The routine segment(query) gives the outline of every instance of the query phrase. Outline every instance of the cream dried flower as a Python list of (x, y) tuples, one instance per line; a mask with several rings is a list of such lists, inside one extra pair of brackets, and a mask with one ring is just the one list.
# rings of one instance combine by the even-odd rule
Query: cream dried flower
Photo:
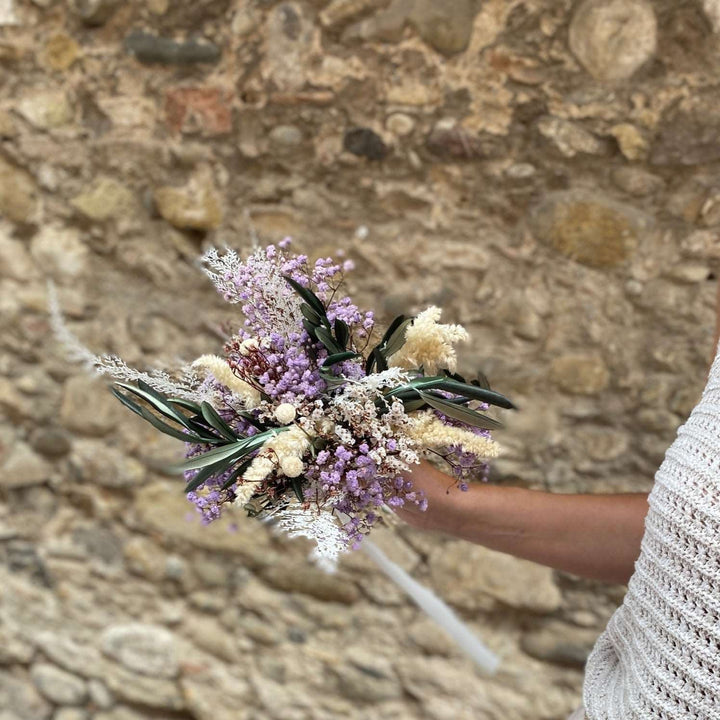
[(296, 408), (290, 403), (280, 403), (275, 410), (274, 414), (277, 421), (282, 425), (286, 425), (292, 422), (296, 416)]
[(297, 477), (304, 471), (304, 465), (301, 459), (295, 456), (290, 456), (282, 459), (280, 463), (280, 467), (283, 473), (288, 477)]
[(456, 370), (457, 362), (456, 354), (453, 344), (459, 341), (468, 341), (469, 335), (461, 325), (438, 323), (442, 310), (436, 306), (430, 306), (418, 315), (405, 331), (405, 341), (402, 347), (388, 359), (389, 365), (408, 369), (416, 368), (422, 365), (426, 374), (436, 374), (439, 368), (446, 368), (452, 372)]
[(236, 491), (236, 496), (233, 501), (233, 505), (242, 509), (247, 504), (255, 491), (255, 483), (247, 482), (240, 486)]
[(264, 443), (250, 465), (242, 476), (244, 480), (258, 482), (264, 480), (276, 466), (276, 461), (281, 467), (291, 458), (301, 458), (310, 449), (310, 441), (301, 428), (296, 425), (271, 437)]
[(479, 457), (498, 457), (500, 448), (496, 441), (477, 435), (468, 430), (458, 427), (445, 425), (430, 409), (410, 414), (411, 423), (406, 429), (406, 435), (419, 444), (428, 447), (445, 447), (456, 444), (460, 445), (465, 451), (470, 452)]
[(256, 407), (260, 404), (261, 398), (259, 391), (254, 388), (249, 384), (236, 376), (226, 361), (220, 356), (207, 354), (199, 357), (191, 363), (191, 367), (199, 367), (211, 372), (218, 382), (224, 385), (240, 398), (244, 404), (248, 409), (252, 409)]

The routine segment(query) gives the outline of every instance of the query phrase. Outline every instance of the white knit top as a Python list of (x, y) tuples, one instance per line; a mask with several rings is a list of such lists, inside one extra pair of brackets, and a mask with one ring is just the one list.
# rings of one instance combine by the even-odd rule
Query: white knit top
[(665, 455), (651, 491), (640, 554), (624, 600), (597, 641), (586, 663), (583, 699), (588, 720), (720, 720), (720, 349), (719, 345), (703, 395)]

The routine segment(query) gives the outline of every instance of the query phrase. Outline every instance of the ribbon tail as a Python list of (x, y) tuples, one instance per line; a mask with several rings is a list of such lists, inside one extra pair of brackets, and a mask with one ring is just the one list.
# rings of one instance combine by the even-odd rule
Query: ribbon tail
[(482, 671), (489, 675), (494, 675), (499, 665), (499, 658), (488, 649), (442, 600), (431, 591), (416, 581), (406, 572), (391, 560), (373, 543), (365, 537), (361, 546), (367, 554), (387, 576), (391, 579), (456, 642), (459, 647), (475, 661)]

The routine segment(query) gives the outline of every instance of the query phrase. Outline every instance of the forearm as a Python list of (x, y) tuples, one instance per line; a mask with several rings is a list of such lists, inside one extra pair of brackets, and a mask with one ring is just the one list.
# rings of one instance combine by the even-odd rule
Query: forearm
[(419, 486), (443, 488), (435, 500), (443, 506), (441, 512), (432, 513), (432, 496), (425, 520), (413, 513), (414, 524), (442, 531), (492, 549), (585, 577), (613, 583), (626, 583), (634, 570), (634, 564), (640, 553), (640, 544), (644, 529), (644, 520), (648, 507), (646, 493), (602, 495), (572, 494), (559, 494), (513, 487), (501, 487), (483, 484), (472, 485), (466, 493), (452, 487), (445, 496), (449, 478), (428, 464), (418, 468), (417, 472), (425, 475), (436, 473), (434, 477), (417, 477)]

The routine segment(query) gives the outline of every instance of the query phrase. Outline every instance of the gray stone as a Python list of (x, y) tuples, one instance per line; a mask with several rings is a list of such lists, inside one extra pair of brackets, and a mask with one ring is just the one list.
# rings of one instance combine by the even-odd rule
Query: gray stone
[(0, 665), (27, 664), (32, 660), (35, 651), (33, 645), (15, 632), (12, 631), (7, 627), (0, 626)]
[[(9, 227), (0, 227), (0, 275), (19, 281), (26, 281), (39, 278), (40, 274), (24, 243), (10, 237)], [(0, 212), (3, 212), (2, 187), (3, 181), (1, 168), (0, 170)]]
[(87, 678), (97, 678), (106, 673), (109, 664), (100, 654), (97, 649), (87, 642), (81, 642), (68, 635), (61, 635), (54, 631), (42, 631), (34, 638), (39, 647), (49, 660), (71, 673)]
[(122, 557), (122, 544), (116, 533), (108, 528), (88, 525), (75, 528), (73, 532), (73, 539), (76, 544), (84, 548), (88, 556), (98, 558), (103, 562), (109, 564), (119, 564)]
[(147, 476), (147, 468), (136, 459), (119, 450), (100, 441), (91, 439), (81, 438), (74, 442), (70, 459), (79, 479), (90, 484), (117, 489), (134, 487), (143, 483)]
[(601, 428), (582, 428), (575, 432), (584, 452), (591, 460), (599, 462), (614, 460), (626, 452), (629, 446), (629, 438), (627, 433)]
[(456, 606), (470, 611), (487, 610), (503, 605), (538, 613), (548, 613), (557, 610), (562, 600), (561, 594), (553, 578), (553, 571), (549, 568), (505, 554), (460, 541), (453, 541), (436, 548), (429, 558), (432, 586), (443, 599)]
[(465, 50), (469, 44), (473, 28), (473, 23), (477, 9), (476, 3), (471, 0), (456, 0), (452, 3), (439, 3), (432, 0), (417, 0), (410, 15), (410, 21), (414, 26), (423, 40), (436, 50), (445, 55), (451, 55)]
[(36, 453), (26, 443), (18, 442), (13, 445), (9, 455), (0, 468), (0, 487), (16, 489), (46, 483), (54, 472), (51, 465)]
[(323, 9), (319, 14), (319, 18), (322, 25), (327, 28), (332, 28), (347, 23), (355, 17), (371, 10), (375, 10), (381, 7), (385, 4), (386, 0), (331, 0)]
[(48, 428), (39, 428), (31, 435), (30, 442), (34, 450), (44, 456), (55, 459), (67, 455), (72, 448), (71, 438), (68, 433), (61, 429), (52, 427)]
[(130, 539), (124, 546), (124, 556), (125, 562), (130, 571), (140, 576), (156, 582), (165, 577), (167, 560), (164, 552), (161, 547), (148, 538), (137, 536)]
[(350, 43), (354, 41), (363, 41), (374, 40), (394, 43), (402, 40), (404, 30), (412, 13), (415, 4), (415, 0), (391, 0), (388, 6), (359, 21), (352, 24), (346, 28), (341, 37), (342, 43)]
[(125, 47), (128, 52), (136, 57), (138, 61), (144, 64), (160, 64), (187, 65), (201, 63), (217, 63), (222, 55), (219, 47), (210, 41), (200, 41), (193, 39), (182, 42), (169, 38), (161, 37), (139, 30), (133, 30), (125, 40)]
[(638, 427), (648, 431), (660, 433), (669, 436), (673, 431), (677, 429), (681, 421), (676, 414), (668, 410), (657, 408), (646, 408), (638, 411), (636, 415)]
[(103, 681), (119, 700), (152, 708), (182, 711), (186, 706), (186, 701), (177, 683), (170, 679), (158, 677), (151, 677), (133, 672), (119, 665), (112, 665), (111, 667), (103, 666), (105, 672), (102, 677)]
[(337, 664), (333, 669), (339, 680), (339, 688), (342, 695), (351, 700), (364, 703), (376, 703), (399, 698), (402, 694), (402, 688), (388, 660), (362, 648), (358, 647), (347, 653), (345, 662)]
[(720, 0), (702, 0), (702, 4), (704, 12), (711, 24), (714, 32), (720, 31)]
[(600, 155), (609, 154), (610, 150), (608, 143), (598, 138), (580, 125), (566, 119), (550, 116), (543, 116), (538, 121), (537, 126), (540, 133), (554, 144), (563, 156), (571, 158), (579, 154)]
[(662, 178), (658, 176), (640, 168), (629, 166), (623, 166), (612, 171), (612, 179), (616, 186), (629, 194), (640, 197), (647, 196), (662, 190), (665, 184)]
[(81, 19), (86, 25), (93, 26), (99, 26), (105, 23), (111, 16), (119, 5), (119, 0), (74, 0), (74, 6), (77, 13)]
[(85, 273), (89, 255), (88, 247), (81, 241), (79, 233), (76, 229), (51, 224), (43, 226), (37, 234), (32, 238), (30, 251), (33, 257), (40, 267), (49, 275), (59, 281), (66, 281), (73, 280)]
[(86, 710), (82, 710), (79, 708), (59, 708), (53, 716), (53, 720), (90, 720), (90, 716)]
[(14, 0), (2, 0), (0, 3), (0, 27), (5, 26), (12, 26), (20, 24), (20, 19), (16, 11)]
[(280, 125), (273, 128), (269, 134), (269, 139), (271, 143), (277, 147), (284, 149), (298, 147), (303, 141), (303, 135), (300, 129), (293, 125)]
[(194, 642), (196, 646), (228, 663), (233, 664), (240, 661), (241, 655), (236, 640), (235, 634), (227, 630), (214, 618), (194, 613), (187, 619), (181, 631)]
[(80, 705), (87, 699), (87, 688), (84, 680), (78, 677), (47, 663), (37, 663), (30, 668), (30, 676), (38, 690), (50, 701), (59, 705)]
[(523, 634), (520, 645), (524, 652), (537, 659), (567, 666), (582, 668), (597, 639), (598, 631), (593, 629), (580, 628), (560, 622), (553, 621), (542, 627)]
[(214, 662), (204, 662), (203, 666), (191, 673), (184, 674), (181, 680), (183, 694), (186, 699), (188, 708), (196, 720), (253, 720), (254, 714), (252, 708), (256, 699), (251, 692), (247, 677), (249, 673), (243, 668), (236, 668), (235, 664), (225, 665)]
[(111, 708), (115, 700), (105, 684), (100, 680), (92, 678), (87, 682), (90, 701), (98, 708), (105, 709)]
[(86, 710), (78, 708), (64, 707), (63, 708), (59, 708), (53, 716), (53, 720), (89, 720), (90, 716)]
[(93, 720), (147, 720), (147, 714), (132, 709), (126, 706), (117, 706), (112, 709), (93, 714)]
[(646, 0), (585, 0), (574, 12), (569, 29), (569, 46), (573, 53), (589, 73), (597, 79), (605, 81), (616, 81), (628, 78), (633, 74), (654, 55), (657, 43), (657, 23), (652, 5)]
[(36, 92), (18, 101), (17, 110), (31, 125), (40, 130), (51, 130), (68, 124), (73, 120), (74, 112), (68, 95), (63, 91), (47, 91), (43, 92)]
[(355, 155), (366, 158), (370, 160), (381, 160), (386, 156), (388, 151), (387, 147), (379, 135), (369, 128), (354, 128), (345, 132), (343, 143), (344, 149)]
[(720, 160), (720, 139), (717, 132), (717, 121), (714, 107), (710, 106), (699, 110), (678, 109), (669, 113), (661, 122), (650, 151), (649, 160), (651, 164), (659, 166), (671, 166), (675, 165), (686, 166), (702, 165)]
[(89, 377), (85, 375), (79, 375), (70, 378), (65, 382), (62, 402), (60, 410), (60, 421), (65, 428), (82, 434), (96, 436), (104, 436), (116, 427), (118, 423), (127, 417), (121, 405), (108, 391), (106, 381)]
[(22, 223), (31, 222), (36, 219), (39, 208), (38, 189), (35, 181), (29, 173), (24, 170), (13, 165), (0, 156), (0, 214), (16, 223)]
[(22, 720), (47, 720), (51, 714), (51, 705), (38, 693), (30, 682), (0, 670), (0, 697), (2, 701), (2, 709), (14, 714)]
[(359, 593), (356, 586), (348, 578), (338, 574), (329, 574), (311, 565), (307, 561), (299, 563), (297, 559), (287, 560), (277, 558), (273, 563), (268, 565), (261, 570), (261, 575), (264, 580), (274, 587), (285, 592), (299, 592), (322, 600), (352, 604), (358, 599)]
[(125, 625), (111, 626), (103, 632), (100, 639), (101, 649), (104, 654), (123, 664), (131, 671), (150, 677), (174, 678), (178, 676), (179, 668), (175, 638), (172, 633), (165, 628), (155, 625), (139, 623), (130, 623)]

